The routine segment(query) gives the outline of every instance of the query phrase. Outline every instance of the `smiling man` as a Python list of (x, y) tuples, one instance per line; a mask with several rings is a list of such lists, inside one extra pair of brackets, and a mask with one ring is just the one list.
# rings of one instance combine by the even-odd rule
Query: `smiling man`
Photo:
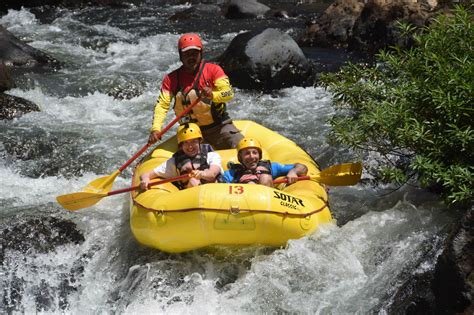
[(202, 134), (199, 127), (195, 123), (190, 123), (179, 126), (177, 134), (178, 146), (178, 151), (170, 158), (151, 171), (141, 175), (141, 180), (140, 184), (142, 189), (146, 190), (151, 179), (158, 177), (163, 178), (170, 178), (185, 174), (190, 174), (191, 176), (189, 180), (175, 183), (180, 189), (192, 187), (211, 182), (216, 182), (222, 173), (221, 162), (221, 158), (218, 153), (213, 151), (212, 147), (208, 144), (202, 144)]
[(289, 184), (296, 182), (298, 176), (305, 176), (308, 170), (306, 166), (300, 163), (290, 164), (282, 164), (266, 160), (262, 160), (262, 147), (259, 141), (253, 138), (243, 138), (238, 144), (237, 149), (238, 159), (241, 164), (231, 164), (228, 170), (224, 172), (223, 181), (229, 183), (239, 183), (260, 184), (273, 187), (273, 179), (282, 176), (286, 176)]
[(204, 142), (211, 144), (216, 149), (226, 149), (235, 147), (243, 137), (230, 118), (226, 109), (226, 103), (235, 96), (228, 77), (220, 66), (203, 60), (203, 45), (200, 37), (196, 34), (190, 33), (181, 36), (178, 42), (178, 49), (182, 66), (165, 76), (163, 80), (159, 97), (155, 106), (153, 122), (149, 139), (149, 143), (153, 143), (159, 140), (160, 132), (171, 103), (174, 99), (173, 109), (176, 115), (180, 114), (201, 95), (201, 100), (193, 108), (190, 113), (181, 119), (181, 123), (190, 122), (196, 123), (201, 129)]

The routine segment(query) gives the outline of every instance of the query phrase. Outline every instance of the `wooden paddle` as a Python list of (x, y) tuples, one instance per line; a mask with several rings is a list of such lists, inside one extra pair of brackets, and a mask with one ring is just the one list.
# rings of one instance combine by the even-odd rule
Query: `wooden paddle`
[[(130, 187), (116, 190), (108, 192), (101, 192), (85, 191), (62, 195), (61, 195), (56, 198), (59, 204), (64, 208), (68, 210), (73, 211), (92, 206), (101, 200), (102, 198), (131, 191), (135, 190), (140, 188), (140, 185)], [(161, 180), (149, 183), (148, 186), (149, 187), (162, 184), (186, 179), (190, 177), (189, 174), (179, 176), (175, 177)]]
[[(347, 163), (334, 165), (323, 170), (319, 174), (311, 176), (302, 176), (298, 177), (298, 180), (315, 180), (321, 183), (331, 186), (348, 186), (357, 184), (361, 177), (362, 171), (362, 165), (361, 161), (356, 163)], [(274, 180), (273, 183), (276, 184), (283, 183), (287, 182), (287, 178), (281, 178), (283, 179)]]
[[(88, 184), (83, 190), (84, 192), (101, 193), (106, 193), (111, 190), (116, 177), (136, 159), (152, 145), (151, 143), (148, 143), (140, 149), (137, 153), (124, 164), (120, 168), (110, 175), (98, 178)], [(195, 101), (190, 104), (184, 111), (177, 116), (164, 128), (160, 132), (158, 136), (160, 138), (178, 121), (184, 116), (190, 112), (191, 110), (201, 99), (199, 96)]]

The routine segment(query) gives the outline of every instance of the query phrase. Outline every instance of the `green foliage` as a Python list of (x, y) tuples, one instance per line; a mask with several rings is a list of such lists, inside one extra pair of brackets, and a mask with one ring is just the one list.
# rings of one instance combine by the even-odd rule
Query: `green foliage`
[(411, 36), (414, 43), (411, 49), (394, 48), (380, 52), (376, 57), (377, 63), (373, 66), (349, 64), (336, 73), (321, 75), (321, 83), (332, 92), (336, 115), (330, 120), (333, 129), (329, 139), (356, 149), (376, 153), (379, 164), (375, 173), (377, 180), (401, 183), (413, 178), (417, 179), (422, 185), (440, 188), (448, 203), (472, 202), (474, 189), (474, 131), (472, 127), (474, 104), (473, 90), (474, 84), (474, 34), (472, 8), (457, 6), (450, 15), (441, 15), (421, 31), (406, 25), (400, 25), (400, 33)]

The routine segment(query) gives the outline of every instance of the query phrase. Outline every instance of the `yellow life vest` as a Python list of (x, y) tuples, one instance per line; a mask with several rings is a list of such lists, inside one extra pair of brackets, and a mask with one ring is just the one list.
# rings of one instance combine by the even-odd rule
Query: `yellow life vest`
[[(182, 118), (180, 122), (182, 123), (189, 122), (193, 122), (200, 126), (205, 126), (213, 124), (215, 122), (211, 111), (211, 101), (207, 100), (201, 100), (194, 106), (190, 113)], [(195, 89), (191, 89), (187, 94), (183, 94), (182, 91), (178, 91), (175, 97), (174, 111), (177, 116), (181, 114), (185, 110), (186, 106), (188, 106), (194, 102), (198, 97)]]

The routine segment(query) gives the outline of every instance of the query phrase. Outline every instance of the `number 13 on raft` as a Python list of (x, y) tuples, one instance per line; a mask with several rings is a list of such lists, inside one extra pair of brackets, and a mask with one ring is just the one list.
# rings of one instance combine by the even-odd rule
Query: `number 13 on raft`
[(244, 192), (244, 186), (238, 185), (230, 185), (229, 188), (229, 194), (243, 194)]

